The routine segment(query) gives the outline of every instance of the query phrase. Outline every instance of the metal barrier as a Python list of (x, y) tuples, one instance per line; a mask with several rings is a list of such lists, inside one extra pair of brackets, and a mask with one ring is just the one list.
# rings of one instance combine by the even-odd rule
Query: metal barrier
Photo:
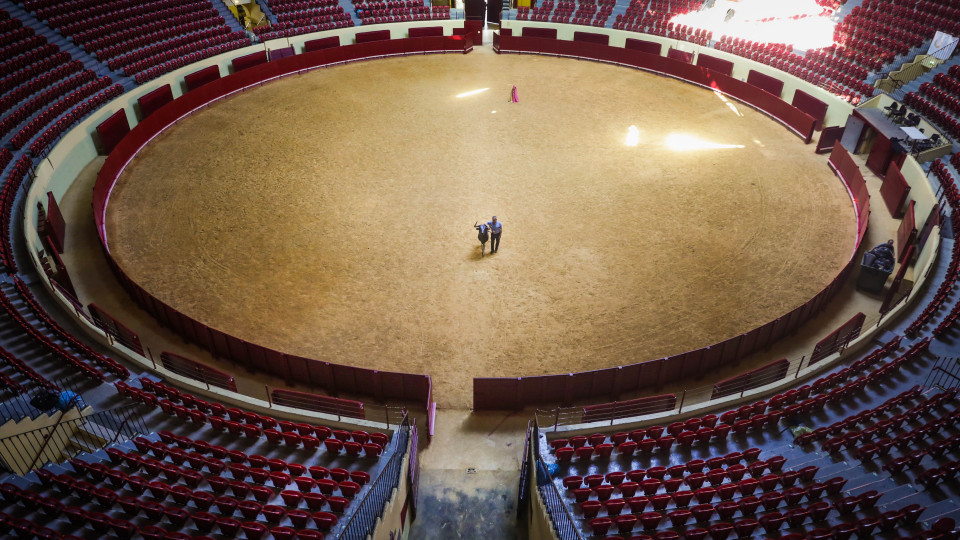
[(577, 528), (574, 518), (570, 513), (569, 508), (564, 502), (545, 465), (538, 455), (536, 459), (536, 479), (539, 492), (549, 515), (558, 539), (563, 540), (584, 540), (583, 536)]
[[(100, 411), (85, 417), (74, 418), (65, 421), (61, 420), (71, 409), (62, 410), (56, 422), (52, 425), (17, 434), (0, 440), (0, 456), (6, 469), (19, 474), (25, 474), (37, 466), (50, 462), (61, 462), (73, 457), (81, 452), (99, 449), (117, 441), (128, 440), (141, 434), (149, 433), (139, 411), (139, 405), (135, 404), (115, 409)], [(75, 404), (73, 410), (80, 410)]]
[(935, 387), (946, 388), (952, 388), (960, 386), (960, 358), (956, 357), (938, 357), (937, 361), (923, 384), (925, 388)]
[(339, 532), (330, 538), (353, 540), (363, 540), (372, 535), (377, 524), (378, 519), (383, 513), (385, 505), (394, 489), (398, 487), (402, 478), (401, 474), (408, 444), (411, 438), (412, 433), (416, 428), (410, 424), (409, 418), (404, 418), (395, 436), (393, 453), (381, 473), (372, 481), (370, 490), (358, 504), (358, 507)]
[[(407, 411), (405, 407), (386, 405), (379, 405), (363, 403), (362, 415), (358, 415), (352, 406), (340, 405), (335, 402), (319, 403), (312, 399), (309, 394), (297, 395), (292, 392), (286, 395), (283, 403), (275, 403), (271, 398), (271, 404), (279, 405), (337, 416), (338, 421), (350, 421), (357, 418), (386, 424), (388, 428), (392, 425), (400, 425), (407, 417)], [(273, 389), (267, 388), (268, 396), (273, 396)]]

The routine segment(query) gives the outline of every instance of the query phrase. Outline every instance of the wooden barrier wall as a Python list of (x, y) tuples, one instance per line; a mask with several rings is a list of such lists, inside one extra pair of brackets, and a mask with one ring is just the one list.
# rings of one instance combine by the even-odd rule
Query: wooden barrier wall
[[(841, 147), (837, 146), (831, 159), (836, 158), (843, 173), (838, 174), (847, 187), (854, 204), (858, 222), (857, 242), (849, 261), (829, 286), (800, 307), (758, 328), (711, 346), (661, 359), (593, 371), (542, 376), (474, 379), (474, 410), (518, 410), (534, 404), (555, 404), (570, 405), (579, 400), (616, 401), (621, 394), (659, 388), (666, 384), (728, 364), (771, 345), (820, 312), (842, 286), (854, 265), (854, 257), (866, 232), (869, 213), (869, 198), (865, 182), (856, 165)], [(529, 36), (531, 28), (526, 27), (522, 30), (528, 37), (504, 36), (494, 32), (494, 47), (497, 52), (542, 53), (612, 62), (664, 74), (720, 91), (759, 109), (779, 121), (807, 142), (811, 139), (816, 121), (809, 115), (760, 88), (708, 68), (635, 50), (639, 48), (652, 50), (648, 43), (641, 40), (627, 39), (625, 49), (592, 43), (569, 41)]]
[[(323, 389), (331, 394), (348, 393), (381, 401), (392, 400), (420, 402), (432, 410), (430, 375), (401, 373), (371, 370), (289, 355), (231, 336), (187, 316), (158, 300), (129, 278), (111, 257), (104, 221), (111, 190), (126, 166), (151, 139), (182, 118), (212, 102), (239, 90), (273, 79), (326, 65), (382, 56), (442, 52), (466, 53), (473, 49), (470, 36), (432, 36), (392, 40), (380, 40), (307, 52), (267, 63), (257, 63), (229, 76), (215, 79), (202, 75), (203, 84), (156, 110), (131, 130), (122, 131), (128, 125), (124, 111), (120, 110), (97, 128), (114, 145), (98, 175), (93, 198), (95, 224), (109, 264), (121, 284), (134, 301), (162, 324), (191, 342), (203, 347), (216, 356), (229, 360), (252, 371), (259, 371), (281, 377), (289, 384), (304, 384)], [(253, 54), (240, 57), (252, 63)]]

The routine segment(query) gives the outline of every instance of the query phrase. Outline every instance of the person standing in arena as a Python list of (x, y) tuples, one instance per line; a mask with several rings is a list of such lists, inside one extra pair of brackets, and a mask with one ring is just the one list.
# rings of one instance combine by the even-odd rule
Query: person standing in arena
[(490, 231), (491, 235), (490, 239), (491, 245), (491, 253), (497, 253), (502, 232), (502, 222), (498, 221), (497, 216), (492, 216), (492, 219), (486, 223)]

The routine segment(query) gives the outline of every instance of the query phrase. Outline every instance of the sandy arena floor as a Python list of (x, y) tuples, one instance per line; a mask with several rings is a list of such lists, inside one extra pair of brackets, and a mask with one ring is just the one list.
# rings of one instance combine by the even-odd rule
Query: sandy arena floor
[[(580, 371), (653, 359), (714, 343), (764, 323), (803, 303), (830, 282), (849, 258), (854, 243), (855, 221), (847, 194), (820, 156), (780, 125), (753, 110), (698, 87), (625, 68), (568, 59), (475, 53), (380, 60), (326, 69), (272, 83), (205, 109), (161, 136), (131, 165), (112, 195), (107, 224), (111, 251), (128, 274), (164, 302), (218, 329), (288, 353), (376, 369), (431, 374), (440, 406), (469, 407), (474, 376), (516, 376)], [(482, 258), (473, 224), (496, 213), (505, 224), (500, 253)], [(630, 125), (639, 128), (638, 147), (625, 145)], [(520, 104), (507, 102), (513, 84), (519, 88)]]

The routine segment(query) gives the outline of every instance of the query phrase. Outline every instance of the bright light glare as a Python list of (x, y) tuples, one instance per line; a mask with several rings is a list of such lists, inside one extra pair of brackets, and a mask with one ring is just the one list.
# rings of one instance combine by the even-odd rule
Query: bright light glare
[(718, 90), (714, 90), (715, 95), (735, 114), (740, 117), (744, 116), (738, 109), (734, 103), (729, 100)]
[(629, 126), (625, 142), (625, 145), (628, 146), (634, 147), (638, 146), (640, 134), (638, 128), (634, 125)]
[(478, 89), (466, 92), (456, 95), (457, 98), (461, 98), (468, 97), (479, 94), (488, 90), (490, 89), (488, 88), (480, 88), (482, 89)]
[(687, 151), (713, 149), (731, 149), (744, 148), (743, 145), (720, 144), (707, 141), (688, 135), (673, 133), (665, 139), (665, 144), (668, 149), (675, 151)]
[(498, 111), (494, 110), (490, 113), (492, 114), (496, 114), (496, 112)]
[[(713, 39), (718, 40), (722, 35), (764, 43), (780, 43), (791, 44), (802, 50), (829, 47), (833, 41), (833, 33), (836, 22), (832, 19), (833, 11), (818, 5), (815, 0), (717, 0), (712, 8), (678, 15), (670, 20), (676, 25), (684, 25), (713, 32)], [(725, 20), (731, 9), (733, 13), (729, 20)]]

